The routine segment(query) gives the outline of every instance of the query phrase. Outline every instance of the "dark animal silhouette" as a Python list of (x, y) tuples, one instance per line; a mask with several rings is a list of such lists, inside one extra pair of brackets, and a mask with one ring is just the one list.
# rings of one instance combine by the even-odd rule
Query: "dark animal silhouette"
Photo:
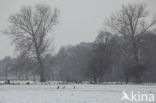
[(63, 89), (65, 89), (65, 86), (63, 86)]
[(10, 84), (10, 80), (6, 80), (5, 83), (6, 84)]
[(76, 89), (76, 86), (74, 86), (73, 89)]

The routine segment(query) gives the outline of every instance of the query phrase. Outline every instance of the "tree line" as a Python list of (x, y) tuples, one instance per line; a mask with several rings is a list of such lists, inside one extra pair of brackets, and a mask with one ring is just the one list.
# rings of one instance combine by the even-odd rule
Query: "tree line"
[(51, 41), (48, 36), (58, 22), (59, 9), (52, 10), (48, 5), (44, 5), (40, 4), (34, 7), (24, 7), (17, 13), (10, 16), (9, 21), (10, 25), (5, 32), (5, 34), (11, 36), (13, 43), (15, 43), (18, 54), (15, 58), (7, 57), (0, 61), (0, 78), (6, 80), (10, 79), (23, 80), (40, 80), (41, 83), (47, 80), (63, 81), (72, 82), (80, 80), (85, 81), (90, 81), (93, 83), (98, 83), (106, 81), (125, 82), (127, 83), (130, 82), (140, 83), (145, 82), (156, 82), (156, 77), (155, 75), (156, 71), (155, 66), (156, 56), (156, 32), (154, 28), (156, 23), (156, 18), (150, 20), (152, 21), (147, 20), (148, 16), (148, 13), (146, 9), (146, 4), (131, 4), (123, 5), (119, 11), (113, 14), (105, 21), (104, 26), (104, 30), (101, 30), (93, 42), (83, 42), (75, 46), (70, 45), (61, 47), (59, 51), (54, 56), (49, 49), (50, 45), (52, 45)]

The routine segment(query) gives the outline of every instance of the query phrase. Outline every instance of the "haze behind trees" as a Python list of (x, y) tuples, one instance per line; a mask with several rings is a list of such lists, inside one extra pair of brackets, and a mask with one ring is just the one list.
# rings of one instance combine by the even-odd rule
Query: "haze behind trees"
[[(72, 82), (80, 80), (85, 81), (91, 81), (94, 83), (99, 83), (105, 81), (109, 82), (110, 81), (121, 82), (125, 81), (126, 83), (131, 82), (141, 83), (142, 82), (155, 82), (156, 78), (155, 74), (156, 72), (155, 68), (156, 50), (156, 37), (155, 32), (151, 28), (155, 27), (156, 22), (156, 18), (152, 19), (150, 23), (146, 22), (147, 13), (145, 4), (128, 4), (122, 6), (120, 11), (117, 12), (110, 16), (106, 21), (105, 30), (101, 30), (94, 42), (87, 43), (83, 42), (75, 46), (65, 46), (61, 48), (57, 54), (53, 55), (47, 53), (49, 44), (51, 45), (48, 41), (48, 36), (46, 36), (51, 29), (56, 25), (57, 21), (58, 13), (56, 8), (53, 13), (48, 5), (37, 5), (34, 10), (30, 7), (26, 7), (22, 8), (20, 12), (11, 16), (10, 21), (11, 25), (6, 34), (12, 35), (12, 39), (16, 45), (16, 49), (19, 51), (19, 55), (15, 58), (7, 57), (0, 62), (1, 66), (0, 72), (1, 79), (31, 80), (39, 80), (42, 82), (49, 80), (63, 81)], [(5, 63), (10, 65), (4, 65)]]

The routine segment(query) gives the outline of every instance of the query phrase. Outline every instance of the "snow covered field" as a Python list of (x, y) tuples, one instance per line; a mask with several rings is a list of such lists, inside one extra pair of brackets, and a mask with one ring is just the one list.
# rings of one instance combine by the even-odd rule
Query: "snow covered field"
[[(124, 91), (128, 93), (132, 91), (136, 91), (135, 92), (139, 91), (142, 93), (151, 93), (155, 95), (156, 97), (156, 85), (150, 86), (152, 85), (146, 86), (148, 85), (100, 85), (82, 84), (78, 84), (76, 85), (72, 84), (62, 85), (64, 84), (59, 84), (60, 89), (57, 89), (58, 85), (57, 84), (53, 85), (0, 85), (0, 103), (134, 103), (126, 100), (121, 100), (122, 95), (123, 97), (122, 91)], [(145, 101), (146, 102), (138, 102), (141, 103), (149, 103)], [(76, 88), (75, 89), (72, 87), (76, 86)], [(63, 86), (65, 86), (65, 89), (63, 89)], [(156, 101), (155, 101), (151, 103), (156, 103)]]

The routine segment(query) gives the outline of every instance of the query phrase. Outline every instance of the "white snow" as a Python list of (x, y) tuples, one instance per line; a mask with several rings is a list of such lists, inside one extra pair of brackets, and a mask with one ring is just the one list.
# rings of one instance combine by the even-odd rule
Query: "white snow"
[[(153, 93), (156, 97), (156, 85), (101, 85), (81, 84), (64, 84), (66, 85), (60, 84), (55, 84), (51, 85), (0, 85), (0, 103), (133, 103), (129, 101), (122, 101), (121, 99), (122, 95), (122, 91), (128, 92), (133, 91), (139, 91), (142, 93)], [(57, 89), (58, 85), (61, 88)], [(141, 103), (148, 103), (146, 102), (138, 102)], [(76, 87), (77, 88), (73, 89), (75, 85)], [(65, 89), (63, 89), (63, 86), (65, 86)]]

